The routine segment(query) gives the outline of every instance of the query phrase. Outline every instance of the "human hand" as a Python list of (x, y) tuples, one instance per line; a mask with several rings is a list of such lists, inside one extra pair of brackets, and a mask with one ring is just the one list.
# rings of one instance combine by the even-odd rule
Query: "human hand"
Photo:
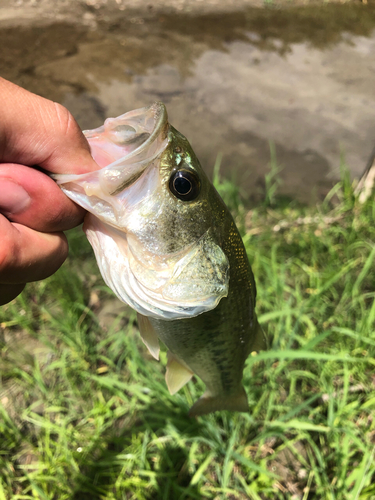
[(0, 274), (0, 305), (7, 303), (18, 295), (23, 289), (26, 283), (43, 279), (54, 273), (62, 264), (68, 254), (68, 244), (63, 231), (74, 227), (82, 222), (85, 211), (67, 198), (53, 180), (45, 174), (31, 167), (37, 166), (50, 173), (82, 173), (99, 169), (90, 154), (89, 145), (71, 114), (63, 106), (33, 94), (5, 80), (0, 78)]

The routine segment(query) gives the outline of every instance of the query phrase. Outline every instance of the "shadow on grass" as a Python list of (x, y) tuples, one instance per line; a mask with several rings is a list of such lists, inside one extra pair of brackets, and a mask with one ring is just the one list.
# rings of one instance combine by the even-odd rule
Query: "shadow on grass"
[[(189, 468), (189, 447), (180, 446), (173, 438), (164, 435), (166, 423), (186, 440), (193, 440), (204, 433), (204, 426), (194, 419), (188, 417), (186, 408), (174, 408), (173, 413), (167, 404), (161, 401), (146, 407), (142, 412), (138, 412), (132, 417), (126, 417), (126, 422), (118, 421), (116, 426), (109, 429), (99, 437), (96, 448), (101, 452), (93, 453), (88, 461), (82, 465), (80, 472), (80, 478), (72, 500), (99, 500), (107, 498), (173, 499), (186, 500), (202, 498), (198, 485), (190, 485), (194, 473)], [(134, 436), (143, 436), (143, 444), (135, 449)], [(132, 452), (139, 453), (138, 465), (134, 467), (134, 456)], [(128, 456), (130, 465), (125, 462)], [(151, 453), (154, 447), (155, 453)]]

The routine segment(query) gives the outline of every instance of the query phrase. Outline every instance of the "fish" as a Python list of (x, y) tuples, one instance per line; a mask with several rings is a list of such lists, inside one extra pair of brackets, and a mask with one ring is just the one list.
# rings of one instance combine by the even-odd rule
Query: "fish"
[(245, 362), (250, 353), (267, 348), (267, 339), (258, 322), (255, 310), (256, 286), (243, 242), (231, 214), (201, 166), (187, 139), (169, 123), (166, 108), (161, 102), (128, 112), (116, 118), (108, 118), (101, 127), (84, 132), (99, 170), (83, 174), (60, 174), (53, 177), (67, 196), (87, 211), (83, 229), (93, 249), (102, 277), (119, 299), (137, 311), (138, 324), (142, 340), (154, 358), (159, 360), (160, 340), (168, 349), (165, 379), (170, 393), (174, 394), (196, 375), (204, 382), (207, 389), (188, 411), (194, 417), (221, 410), (249, 412), (248, 400), (242, 381)]

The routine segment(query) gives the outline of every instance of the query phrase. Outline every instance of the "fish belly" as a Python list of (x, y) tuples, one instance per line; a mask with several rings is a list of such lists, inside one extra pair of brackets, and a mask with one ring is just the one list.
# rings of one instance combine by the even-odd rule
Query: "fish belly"
[(254, 327), (255, 317), (250, 322), (248, 308), (240, 310), (232, 305), (230, 299), (226, 298), (221, 301), (216, 309), (193, 318), (173, 321), (167, 321), (149, 318), (158, 337), (181, 363), (202, 379), (206, 386), (206, 392), (197, 402), (190, 411), (190, 415), (199, 415), (222, 409), (234, 411), (248, 411), (247, 398), (241, 383), (244, 365), (254, 339)]

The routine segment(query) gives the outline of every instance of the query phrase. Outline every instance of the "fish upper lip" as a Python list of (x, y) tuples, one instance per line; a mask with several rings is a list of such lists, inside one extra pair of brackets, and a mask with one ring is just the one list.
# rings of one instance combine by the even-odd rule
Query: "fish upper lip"
[[(102, 176), (104, 172), (108, 172), (115, 167), (124, 163), (124, 160), (129, 163), (147, 149), (159, 138), (163, 141), (167, 140), (166, 144), (159, 150), (148, 157), (136, 163), (143, 166), (142, 173), (152, 161), (163, 152), (169, 142), (168, 132), (170, 128), (166, 107), (160, 102), (154, 102), (151, 106), (128, 112), (129, 118), (145, 113), (149, 110), (152, 110), (154, 114), (154, 126), (147, 140), (128, 154), (101, 168), (93, 172), (89, 172), (81, 174), (52, 174), (49, 176), (60, 184), (63, 184), (72, 181), (78, 182), (92, 176), (94, 174)], [(82, 131), (87, 139), (94, 139), (98, 134), (98, 130), (104, 126), (95, 129)], [(107, 192), (112, 195), (119, 193), (118, 189)]]
[[(146, 141), (139, 146), (126, 156), (126, 160), (131, 159), (139, 154), (142, 150), (147, 148), (149, 146), (161, 135), (162, 138), (166, 139), (169, 127), (167, 111), (165, 105), (161, 102), (156, 102), (147, 108), (140, 108), (139, 110), (135, 110), (128, 113), (126, 113), (130, 115), (133, 113), (142, 111), (143, 113), (147, 110), (154, 110), (155, 122), (154, 127), (150, 135)], [(83, 131), (86, 138), (89, 139), (91, 134), (94, 131), (90, 130)], [(104, 168), (115, 165), (124, 159), (119, 159)]]

